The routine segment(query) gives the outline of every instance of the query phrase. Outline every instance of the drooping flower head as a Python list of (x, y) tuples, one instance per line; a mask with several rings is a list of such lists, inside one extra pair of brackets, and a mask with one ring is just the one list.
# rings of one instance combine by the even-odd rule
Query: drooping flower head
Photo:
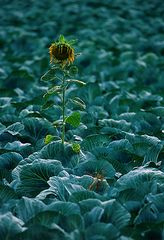
[(53, 63), (58, 63), (63, 65), (73, 63), (75, 58), (75, 53), (74, 49), (72, 45), (74, 42), (74, 40), (70, 41), (67, 41), (62, 34), (59, 38), (57, 42), (52, 43), (50, 47), (49, 48), (50, 58), (50, 62)]

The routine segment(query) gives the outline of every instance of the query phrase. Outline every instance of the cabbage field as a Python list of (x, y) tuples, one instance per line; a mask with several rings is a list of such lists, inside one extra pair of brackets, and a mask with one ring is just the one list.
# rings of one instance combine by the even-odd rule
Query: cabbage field
[[(164, 240), (164, 22), (164, 1), (160, 0), (52, 0), (0, 0), (0, 53), (0, 213), (0, 240)], [(66, 55), (57, 62), (59, 56), (55, 58), (57, 49)], [(61, 83), (62, 76), (68, 77)]]

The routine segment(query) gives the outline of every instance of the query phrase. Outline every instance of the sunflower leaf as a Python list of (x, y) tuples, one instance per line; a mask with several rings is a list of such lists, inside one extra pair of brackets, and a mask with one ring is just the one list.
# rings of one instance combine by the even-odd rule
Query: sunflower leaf
[(72, 103), (81, 108), (84, 109), (86, 108), (86, 106), (83, 100), (77, 97), (76, 97), (72, 99), (69, 99)]
[(83, 82), (83, 81), (75, 79), (69, 79), (65, 81), (68, 83), (74, 83), (79, 85), (80, 86), (85, 86), (87, 84)]
[(73, 113), (65, 119), (65, 122), (68, 123), (74, 127), (78, 127), (80, 124), (80, 113), (79, 112), (75, 112)]

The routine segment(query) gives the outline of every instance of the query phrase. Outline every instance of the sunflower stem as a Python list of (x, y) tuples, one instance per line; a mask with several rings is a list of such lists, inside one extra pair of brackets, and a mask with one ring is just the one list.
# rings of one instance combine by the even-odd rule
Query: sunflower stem
[(62, 91), (62, 135), (61, 133), (62, 144), (64, 144), (65, 138), (65, 89), (66, 91), (65, 86), (65, 76), (64, 74), (62, 81), (62, 86), (63, 84)]

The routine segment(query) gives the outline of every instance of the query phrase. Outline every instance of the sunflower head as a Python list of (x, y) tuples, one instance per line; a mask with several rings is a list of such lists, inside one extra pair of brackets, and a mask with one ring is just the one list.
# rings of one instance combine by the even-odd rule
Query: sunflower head
[(50, 47), (49, 48), (50, 58), (50, 62), (53, 63), (58, 63), (63, 65), (72, 63), (74, 61), (75, 57), (75, 52), (73, 46), (72, 48), (73, 41), (67, 41), (62, 34), (56, 42), (52, 43)]

